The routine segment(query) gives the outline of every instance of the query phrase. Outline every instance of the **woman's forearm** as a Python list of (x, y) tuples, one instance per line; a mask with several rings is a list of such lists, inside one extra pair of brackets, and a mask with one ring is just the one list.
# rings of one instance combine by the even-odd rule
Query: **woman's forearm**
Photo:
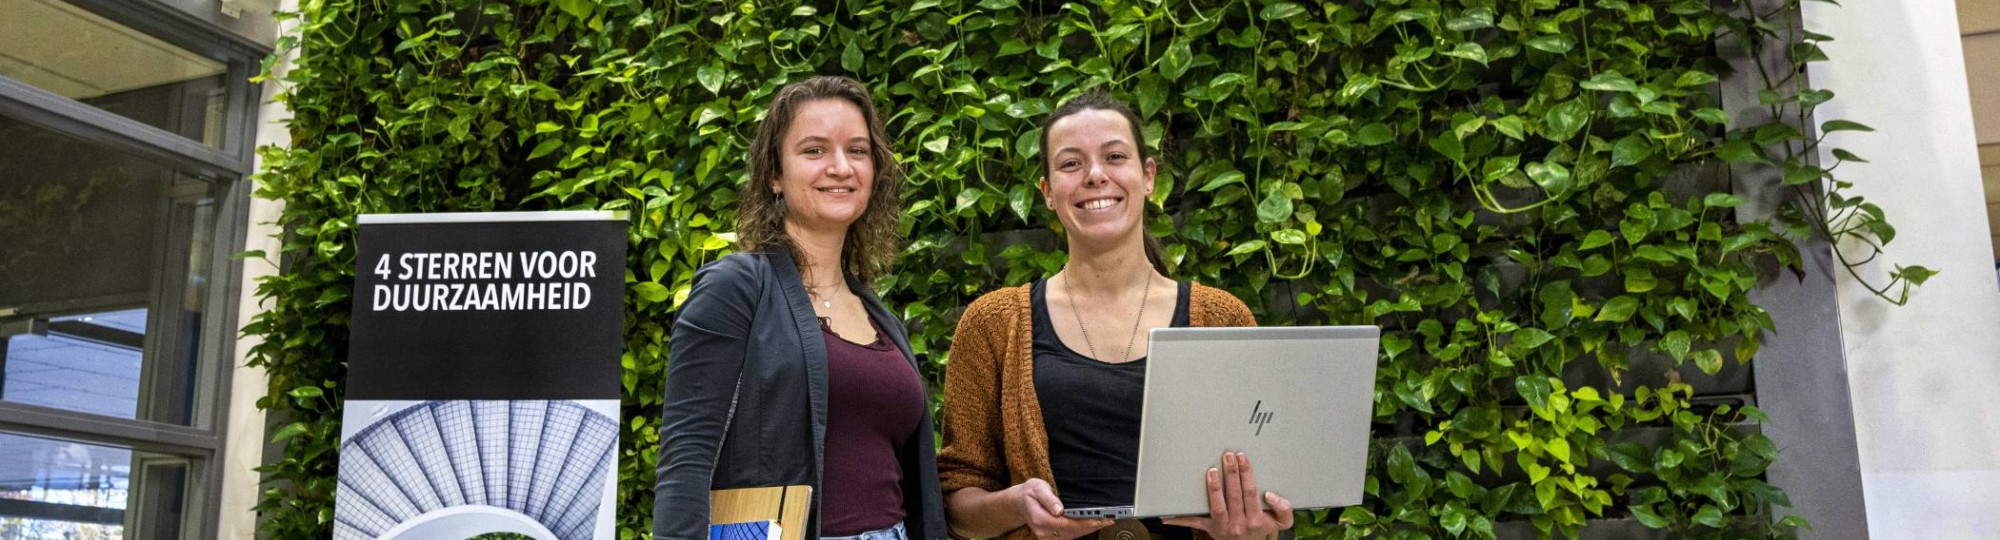
[(963, 488), (948, 495), (946, 505), (950, 528), (958, 536), (972, 538), (995, 538), (1026, 525), (1026, 521), (1019, 509), (1020, 504), (1010, 490), (990, 491), (979, 488)]

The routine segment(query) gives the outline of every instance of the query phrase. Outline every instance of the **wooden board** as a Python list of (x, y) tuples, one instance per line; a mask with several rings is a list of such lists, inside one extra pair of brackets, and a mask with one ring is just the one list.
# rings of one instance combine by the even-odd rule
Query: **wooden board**
[(811, 487), (804, 485), (789, 486), (711, 490), (711, 523), (721, 524), (760, 521), (776, 521), (782, 529), (782, 540), (803, 540), (811, 499)]

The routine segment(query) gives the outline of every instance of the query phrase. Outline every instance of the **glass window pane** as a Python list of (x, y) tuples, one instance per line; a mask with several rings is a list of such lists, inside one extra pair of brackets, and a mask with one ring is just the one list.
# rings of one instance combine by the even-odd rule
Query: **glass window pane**
[(173, 538), (181, 536), (185, 506), (188, 499), (190, 459), (128, 449), (0, 432), (0, 479), (0, 539), (76, 539)]
[(216, 231), (214, 187), (158, 163), (0, 116), (0, 164), (0, 246), (0, 324), (0, 400), (179, 425), (190, 425), (197, 416), (200, 338)]
[(182, 49), (59, 0), (0, 0), (0, 45), (0, 74), (57, 94), (220, 148), (226, 107), (227, 65)]

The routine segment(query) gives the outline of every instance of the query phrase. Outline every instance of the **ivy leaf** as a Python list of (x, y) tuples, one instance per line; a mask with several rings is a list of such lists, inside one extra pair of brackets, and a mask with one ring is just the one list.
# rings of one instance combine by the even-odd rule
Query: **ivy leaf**
[(1013, 186), (1009, 194), (1009, 207), (1021, 221), (1028, 223), (1035, 190), (1023, 184)]
[(1654, 290), (1657, 286), (1657, 280), (1650, 270), (1643, 268), (1630, 268), (1624, 275), (1626, 292), (1633, 293), (1645, 293)]
[(1485, 7), (1469, 7), (1458, 16), (1453, 18), (1444, 23), (1447, 29), (1457, 32), (1464, 32), (1486, 28), (1493, 26), (1494, 14), (1492, 9)]
[(1802, 91), (1799, 96), (1800, 105), (1807, 107), (1813, 107), (1831, 100), (1834, 96), (1834, 92), (1830, 90), (1820, 89)]
[[(1898, 278), (1906, 280), (1913, 286), (1920, 286), (1930, 278), (1937, 274), (1937, 271), (1918, 265), (1910, 265), (1906, 266), (1899, 266), (1892, 273), (1892, 279)], [(1886, 244), (1887, 240), (1882, 241)]]
[(299, 399), (314, 399), (323, 397), (324, 393), (323, 388), (311, 385), (297, 387), (288, 392), (291, 397)]
[(1863, 163), (1867, 163), (1868, 161), (1844, 149), (1835, 149), (1830, 153), (1837, 159), (1843, 161)]
[(1587, 234), (1583, 242), (1579, 247), (1579, 250), (1588, 250), (1610, 244), (1613, 240), (1612, 236), (1609, 232), (1602, 230), (1595, 230)]
[(1714, 208), (1732, 208), (1740, 205), (1745, 201), (1742, 197), (1729, 193), (1712, 193), (1704, 197), (1703, 202), (1703, 207)]
[(1528, 47), (1548, 53), (1560, 55), (1568, 52), (1575, 46), (1575, 39), (1566, 34), (1555, 34), (1542, 36), (1530, 39), (1525, 42)]
[(1266, 241), (1260, 240), (1252, 240), (1237, 244), (1229, 251), (1224, 256), (1237, 256), (1256, 252), (1263, 249), (1266, 245)]
[(1390, 142), (1394, 137), (1394, 132), (1384, 123), (1377, 122), (1364, 125), (1356, 134), (1357, 140), (1362, 144), (1368, 146), (1378, 146)]
[(1291, 217), (1293, 210), (1292, 200), (1283, 192), (1274, 190), (1257, 205), (1257, 213), (1259, 221), (1267, 223), (1276, 223), (1284, 221)]
[(1544, 117), (1547, 129), (1543, 136), (1553, 141), (1561, 142), (1572, 138), (1583, 126), (1589, 118), (1588, 108), (1581, 99), (1570, 100), (1551, 108)]
[(1523, 120), (1517, 116), (1511, 115), (1507, 115), (1495, 119), (1489, 122), (1498, 132), (1510, 138), (1517, 140), (1523, 140), (1525, 135)]
[(1691, 337), (1685, 330), (1674, 330), (1662, 338), (1659, 343), (1663, 351), (1667, 353), (1676, 361), (1681, 361), (1685, 359), (1691, 349)]
[(1177, 80), (1192, 66), (1193, 58), (1188, 40), (1183, 39), (1177, 39), (1169, 46), (1161, 63), (1160, 74), (1171, 82)]
[(939, 153), (943, 153), (948, 150), (950, 143), (950, 136), (940, 136), (923, 143), (924, 148), (933, 152)]
[(1633, 516), (1644, 525), (1649, 528), (1662, 529), (1669, 527), (1670, 522), (1655, 512), (1651, 505), (1631, 505), (1629, 508)]
[(1429, 145), (1432, 149), (1455, 163), (1463, 161), (1463, 147), (1458, 138), (1449, 134), (1431, 137)]
[(1787, 163), (1784, 169), (1782, 184), (1787, 185), (1796, 185), (1808, 183), (1819, 180), (1825, 176), (1826, 171), (1820, 167), (1808, 165), (1799, 165)]
[(1830, 133), (1840, 131), (1854, 131), (1871, 132), (1875, 130), (1872, 127), (1856, 122), (1845, 120), (1832, 120), (1822, 124), (1821, 129), (1822, 133)]
[(562, 140), (555, 138), (550, 138), (538, 144), (530, 153), (527, 159), (532, 160), (549, 154), (560, 148), (563, 144)]
[(1692, 357), (1698, 368), (1706, 374), (1713, 375), (1718, 374), (1723, 365), (1722, 358), (1719, 351), (1712, 349), (1705, 349), (1698, 351), (1693, 351)]
[(1288, 18), (1304, 13), (1307, 10), (1297, 4), (1286, 2), (1282, 2), (1266, 6), (1260, 13), (1260, 17), (1268, 21), (1280, 20)]
[(1679, 87), (1700, 86), (1717, 83), (1720, 80), (1714, 75), (1703, 71), (1695, 70), (1690, 70), (1681, 74), (1675, 82), (1675, 86)]
[(1527, 165), (1524, 170), (1532, 180), (1553, 196), (1565, 193), (1572, 187), (1571, 180), (1571, 172), (1561, 164), (1551, 162), (1547, 163), (1535, 162)]
[(1497, 181), (1518, 169), (1519, 155), (1510, 155), (1488, 158), (1483, 166), (1482, 179), (1488, 182)]
[(1630, 319), (1639, 306), (1638, 298), (1627, 295), (1621, 295), (1610, 300), (1599, 311), (1594, 320), (1600, 322), (1622, 323)]
[(1271, 239), (1281, 244), (1294, 245), (1302, 245), (1306, 243), (1308, 239), (1307, 235), (1303, 231), (1288, 228), (1271, 232)]
[(1614, 70), (1600, 73), (1590, 79), (1579, 84), (1580, 88), (1599, 91), (1624, 92), (1629, 93), (1639, 90), (1637, 85), (1628, 78)]
[(1716, 149), (1716, 156), (1728, 162), (1734, 164), (1768, 164), (1769, 160), (1764, 154), (1747, 140), (1732, 140), (1726, 142)]
[(1244, 174), (1235, 170), (1231, 170), (1223, 173), (1202, 186), (1198, 191), (1203, 192), (1209, 192), (1222, 187), (1233, 183), (1238, 184), (1242, 183), (1245, 178)]
[(1443, 53), (1446, 56), (1460, 58), (1478, 63), (1483, 66), (1488, 64), (1489, 60), (1488, 53), (1482, 45), (1474, 42), (1462, 42), (1451, 50)]
[(1546, 331), (1533, 327), (1523, 328), (1513, 334), (1513, 344), (1518, 345), (1521, 349), (1526, 350), (1538, 348), (1554, 339), (1553, 335)]
[(697, 69), (697, 80), (700, 85), (711, 93), (719, 96), (719, 92), (723, 82), (725, 70), (719, 63), (712, 63), (707, 65), (702, 66)]
[(841, 66), (850, 73), (861, 73), (861, 68), (863, 64), (863, 55), (858, 45), (858, 39), (848, 39), (841, 56)]
[(1516, 378), (1515, 385), (1516, 391), (1526, 402), (1532, 408), (1539, 411), (1547, 408), (1548, 400), (1552, 390), (1551, 384), (1548, 377), (1539, 375), (1524, 375)]
[(559, 9), (573, 17), (581, 20), (589, 18), (595, 6), (595, 2), (591, 0), (553, 0)]
[(1343, 103), (1351, 103), (1364, 94), (1375, 88), (1379, 83), (1376, 78), (1366, 73), (1352, 75), (1344, 85), (1337, 95), (1337, 100)]
[(1613, 167), (1638, 164), (1652, 155), (1653, 147), (1644, 136), (1637, 134), (1632, 134), (1620, 139), (1614, 146), (1612, 162)]
[(1715, 528), (1722, 528), (1724, 524), (1722, 513), (1718, 508), (1712, 505), (1704, 504), (1697, 513), (1693, 516), (1692, 521), (1697, 524)]
[(278, 430), (272, 435), (271, 442), (283, 442), (307, 434), (309, 428), (307, 424), (303, 422), (291, 422)]
[(1692, 114), (1696, 118), (1715, 125), (1726, 125), (1728, 121), (1727, 113), (1719, 109), (1713, 108), (1701, 108), (1695, 110)]
[(656, 303), (666, 300), (670, 295), (669, 290), (658, 282), (638, 282), (633, 287), (634, 292), (641, 298), (648, 302)]

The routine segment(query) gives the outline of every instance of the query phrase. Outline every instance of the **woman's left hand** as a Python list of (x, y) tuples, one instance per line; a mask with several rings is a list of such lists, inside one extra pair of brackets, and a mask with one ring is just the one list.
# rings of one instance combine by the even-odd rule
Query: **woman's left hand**
[[(1221, 471), (1212, 468), (1206, 473), (1210, 513), (1209, 517), (1182, 517), (1165, 519), (1162, 523), (1202, 530), (1217, 540), (1262, 540), (1273, 538), (1276, 532), (1290, 529), (1294, 524), (1293, 507), (1288, 500), (1273, 493), (1258, 491), (1253, 470), (1247, 457), (1238, 452), (1224, 452)], [(1260, 498), (1271, 507), (1268, 511), (1258, 502)]]

